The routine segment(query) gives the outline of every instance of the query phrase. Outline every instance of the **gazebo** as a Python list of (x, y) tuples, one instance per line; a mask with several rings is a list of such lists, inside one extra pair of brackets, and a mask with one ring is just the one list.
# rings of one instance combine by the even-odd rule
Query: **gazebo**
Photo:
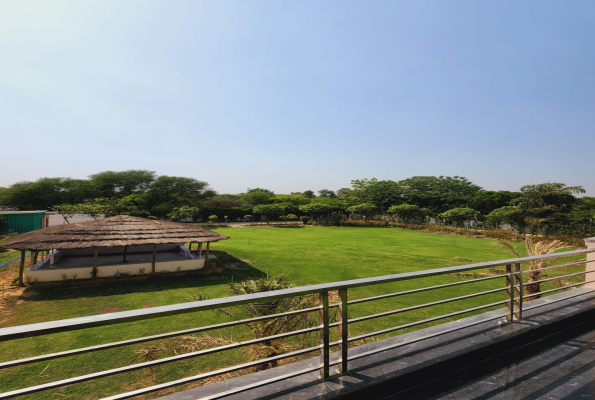
[[(21, 261), (19, 275), (19, 284), (23, 284), (25, 256), (27, 251), (31, 251), (32, 265), (26, 272), (27, 277), (33, 280), (48, 281), (72, 278), (123, 275), (132, 275), (165, 271), (176, 271), (203, 268), (208, 260), (210, 243), (230, 238), (193, 224), (179, 223), (121, 215), (100, 220), (49, 227), (19, 235), (0, 243), (3, 248), (21, 250)], [(193, 243), (197, 243), (196, 256), (192, 251)], [(38, 262), (39, 253), (48, 255)], [(203, 257), (203, 243), (206, 243), (206, 252)], [(183, 244), (189, 243), (189, 248)]]

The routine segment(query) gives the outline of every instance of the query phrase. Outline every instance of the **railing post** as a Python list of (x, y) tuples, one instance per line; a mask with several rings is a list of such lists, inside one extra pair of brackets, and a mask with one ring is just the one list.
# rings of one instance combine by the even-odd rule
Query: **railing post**
[[(587, 264), (585, 264), (585, 281), (587, 281), (594, 278), (595, 268), (595, 253), (587, 253), (586, 258)], [(587, 249), (591, 249), (595, 248), (595, 237), (585, 239), (585, 242)], [(585, 284), (585, 287), (595, 289), (595, 282)], [(591, 275), (587, 274), (591, 273)]]
[(506, 287), (507, 303), (506, 301), (507, 308), (506, 319), (509, 323), (513, 321), (514, 313), (514, 295), (515, 291), (514, 282), (514, 278), (512, 270), (512, 264), (506, 264)]
[(516, 319), (522, 319), (523, 297), (523, 277), (521, 263), (515, 263), (514, 276), (515, 274), (515, 285), (516, 297), (515, 302), (516, 306), (515, 310), (514, 315)]
[(344, 374), (348, 373), (348, 307), (348, 296), (347, 287), (339, 290), (340, 303), (339, 304), (339, 321), (340, 349), (340, 362), (338, 365), (339, 373)]
[(320, 335), (321, 348), (320, 351), (320, 379), (324, 380), (328, 380), (330, 370), (329, 366), (330, 362), (330, 355), (329, 344), (330, 340), (329, 317), (329, 300), (328, 291), (319, 292), (319, 304), (321, 308), (319, 309)]

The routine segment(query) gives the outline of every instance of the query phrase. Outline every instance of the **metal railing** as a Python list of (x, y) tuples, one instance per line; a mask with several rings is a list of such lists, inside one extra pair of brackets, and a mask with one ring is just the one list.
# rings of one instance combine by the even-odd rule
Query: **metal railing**
[[(337, 366), (337, 373), (348, 374), (350, 361), (489, 321), (504, 318), (509, 322), (522, 318), (523, 311), (540, 306), (524, 306), (523, 302), (536, 294), (523, 295), (525, 286), (550, 282), (559, 279), (584, 275), (583, 281), (540, 292), (546, 294), (595, 282), (587, 279), (588, 270), (523, 283), (523, 275), (566, 267), (577, 267), (594, 261), (572, 261), (564, 264), (535, 269), (522, 270), (523, 263), (540, 260), (545, 261), (565, 257), (581, 256), (595, 251), (589, 249), (496, 261), (323, 284), (172, 305), (4, 328), (0, 329), (0, 342), (51, 334), (202, 311), (305, 295), (318, 295), (318, 306), (272, 315), (268, 315), (125, 340), (9, 361), (0, 362), (1, 369), (162, 339), (242, 325), (255, 322), (305, 313), (318, 313), (318, 326), (224, 345), (120, 367), (2, 393), (0, 399), (5, 399), (127, 372), (252, 345), (263, 342), (316, 332), (321, 336), (319, 344), (287, 353), (244, 363), (109, 397), (110, 400), (129, 398), (287, 358), (306, 355), (315, 351), (320, 353), (320, 365), (304, 369), (208, 397), (213, 399), (305, 373), (320, 370), (320, 379), (327, 380), (331, 374), (331, 367)], [(505, 286), (498, 288), (349, 319), (349, 307), (357, 304), (492, 280), (505, 279)], [(349, 354), (350, 343), (377, 336), (495, 307), (506, 305), (505, 313), (476, 320), (466, 324), (356, 354)], [(503, 300), (354, 336), (349, 337), (349, 325), (361, 322), (500, 292), (507, 293)], [(502, 267), (506, 268), (503, 274), (477, 278), (358, 299), (349, 300), (348, 295), (350, 289), (442, 275), (449, 275), (470, 271)], [(329, 303), (329, 292), (338, 291), (338, 302), (334, 304)], [(331, 342), (331, 328), (338, 328), (337, 340)], [(338, 311), (336, 323), (331, 320), (330, 313), (335, 307)], [(331, 348), (338, 348), (337, 356), (331, 361)], [(574, 296), (566, 296), (563, 300)]]

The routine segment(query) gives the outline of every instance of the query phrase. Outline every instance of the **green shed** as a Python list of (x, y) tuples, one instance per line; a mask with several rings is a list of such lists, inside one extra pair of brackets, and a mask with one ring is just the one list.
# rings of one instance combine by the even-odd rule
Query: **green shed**
[(40, 229), (47, 226), (46, 211), (0, 211), (0, 218), (2, 218), (6, 221), (0, 224), (0, 234), (13, 233), (23, 233)]

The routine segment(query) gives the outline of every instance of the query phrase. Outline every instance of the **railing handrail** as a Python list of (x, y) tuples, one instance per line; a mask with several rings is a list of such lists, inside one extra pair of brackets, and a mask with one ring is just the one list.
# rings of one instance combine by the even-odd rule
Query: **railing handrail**
[(10, 327), (0, 329), (0, 342), (10, 340), (68, 331), (136, 321), (232, 306), (256, 302), (344, 289), (405, 280), (484, 268), (490, 268), (505, 265), (586, 254), (595, 252), (595, 248), (542, 255), (516, 258), (419, 271), (321, 284), (250, 294), (227, 297), (133, 310), (53, 321)]

